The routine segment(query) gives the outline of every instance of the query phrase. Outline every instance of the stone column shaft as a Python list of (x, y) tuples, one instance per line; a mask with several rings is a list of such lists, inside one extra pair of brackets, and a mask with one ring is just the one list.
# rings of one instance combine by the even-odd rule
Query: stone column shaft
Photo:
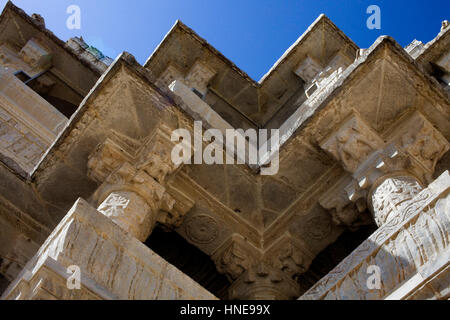
[(379, 227), (388, 221), (400, 215), (417, 194), (423, 189), (417, 179), (412, 176), (400, 175), (395, 176), (385, 176), (379, 179), (372, 188), (368, 197), (369, 207), (373, 214), (376, 222)]
[(122, 228), (141, 241), (145, 241), (158, 221), (167, 228), (173, 228), (180, 225), (184, 216), (195, 203), (185, 195), (179, 192), (173, 192), (169, 193), (165, 186), (165, 178), (178, 167), (170, 159), (172, 143), (165, 127), (164, 131), (159, 129), (143, 143), (121, 135), (117, 133), (108, 138), (90, 155), (88, 165), (89, 170), (88, 175), (94, 180), (99, 182), (100, 186), (94, 194), (92, 199), (98, 204), (98, 210), (111, 219)]
[(156, 222), (156, 213), (145, 200), (143, 197), (132, 191), (121, 190), (113, 192), (102, 202), (98, 208), (98, 210), (111, 219), (123, 229), (139, 240), (141, 241), (145, 241), (153, 229)]

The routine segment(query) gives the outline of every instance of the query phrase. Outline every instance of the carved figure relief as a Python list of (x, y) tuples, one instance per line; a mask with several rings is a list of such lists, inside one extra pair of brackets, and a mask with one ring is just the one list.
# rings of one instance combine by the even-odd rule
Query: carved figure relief
[(449, 148), (449, 144), (445, 138), (426, 120), (422, 116), (414, 115), (409, 126), (409, 130), (401, 137), (401, 146), (417, 160), (425, 166), (429, 171), (433, 171), (437, 161)]
[(340, 129), (329, 137), (321, 146), (325, 150), (332, 154), (335, 158), (341, 162), (345, 170), (352, 173), (356, 171), (359, 165), (373, 152), (382, 147), (383, 143), (376, 133), (358, 117), (356, 115), (342, 125)]

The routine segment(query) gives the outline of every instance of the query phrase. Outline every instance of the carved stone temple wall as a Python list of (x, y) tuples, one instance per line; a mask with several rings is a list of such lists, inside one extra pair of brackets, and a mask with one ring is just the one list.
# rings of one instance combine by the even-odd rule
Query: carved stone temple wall
[[(126, 51), (112, 61), (77, 37), (63, 42), (46, 29), (44, 19), (35, 13), (31, 17), (8, 1), (0, 17), (0, 299), (281, 299), (317, 300), (334, 299), (450, 299), (449, 245), (450, 215), (450, 118), (449, 85), (450, 26), (445, 20), (433, 41), (424, 44), (416, 39), (404, 49), (388, 36), (379, 37), (370, 48), (361, 49), (324, 15), (320, 15), (260, 81), (255, 81), (189, 28), (178, 20), (143, 66)], [(227, 129), (279, 129), (279, 167), (272, 175), (263, 174), (268, 154), (261, 156), (256, 164), (233, 152), (227, 155), (242, 161), (234, 164), (175, 164), (170, 157), (177, 144), (197, 148), (196, 141), (172, 140), (173, 131), (184, 128), (194, 137), (195, 121), (202, 121), (202, 130), (215, 129), (224, 134)], [(258, 150), (258, 145), (244, 138), (246, 150)], [(210, 142), (200, 141), (204, 149)]]

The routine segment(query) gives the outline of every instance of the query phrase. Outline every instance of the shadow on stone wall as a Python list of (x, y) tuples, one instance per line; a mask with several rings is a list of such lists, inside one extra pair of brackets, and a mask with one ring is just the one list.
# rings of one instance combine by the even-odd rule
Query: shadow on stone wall
[(164, 232), (161, 228), (156, 227), (145, 243), (149, 248), (197, 282), (207, 290), (220, 299), (227, 299), (229, 295), (227, 291), (230, 283), (226, 277), (218, 272), (214, 263), (209, 256), (196, 247), (188, 243), (185, 239), (175, 232)]

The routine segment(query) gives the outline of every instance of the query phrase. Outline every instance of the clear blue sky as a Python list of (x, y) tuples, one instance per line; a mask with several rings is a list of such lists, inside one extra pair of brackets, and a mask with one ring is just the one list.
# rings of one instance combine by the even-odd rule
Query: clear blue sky
[[(442, 20), (450, 19), (450, 1), (438, 0), (280, 0), (267, 1), (263, 0), (253, 1), (239, 0), (126, 0), (15, 0), (13, 3), (25, 10), (28, 14), (39, 13), (45, 18), (47, 27), (63, 40), (80, 35), (89, 43), (113, 58), (123, 51), (131, 52), (140, 63), (144, 62), (178, 18), (194, 30), (257, 81), (295, 40), (301, 35), (320, 13), (324, 13), (359, 46), (363, 48), (369, 47), (379, 35), (390, 35), (403, 46), (416, 39), (426, 42), (434, 38), (439, 31)], [(370, 30), (365, 26), (368, 16), (366, 8), (373, 3), (381, 8), (381, 30)], [(74, 4), (81, 8), (81, 30), (69, 30), (66, 26), (66, 21), (69, 16), (66, 12), (67, 6)], [(0, 9), (4, 7), (6, 0), (0, 0)]]

